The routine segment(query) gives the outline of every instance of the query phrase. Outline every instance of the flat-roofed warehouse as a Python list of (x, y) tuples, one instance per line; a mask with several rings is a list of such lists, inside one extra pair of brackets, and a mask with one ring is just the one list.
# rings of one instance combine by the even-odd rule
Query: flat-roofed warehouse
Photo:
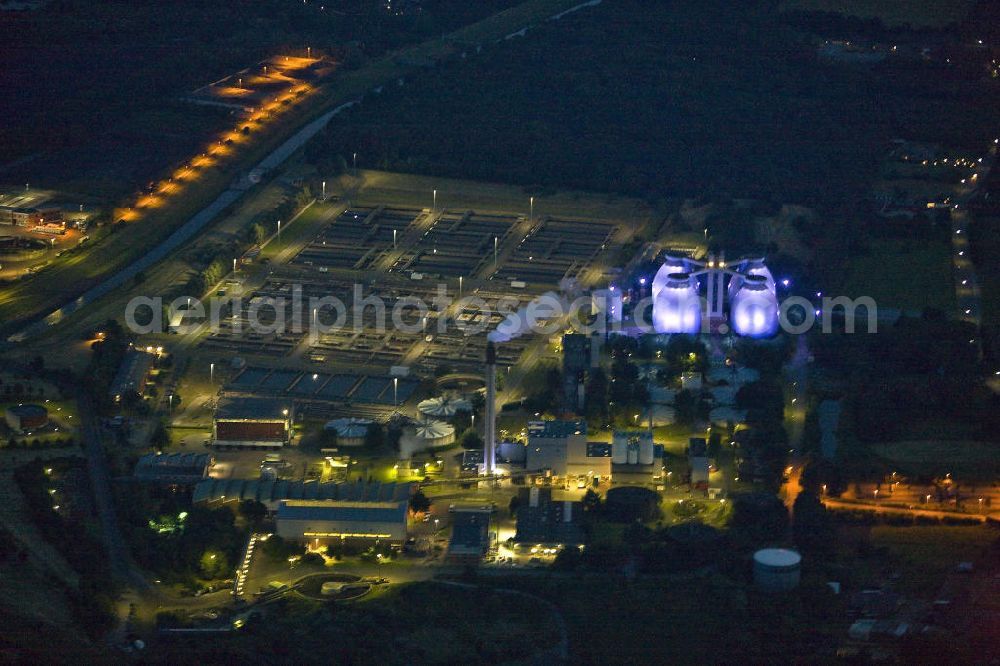
[(276, 533), (284, 539), (310, 543), (315, 546), (346, 542), (362, 545), (388, 544), (398, 548), (405, 542), (407, 535), (407, 502), (373, 502), (334, 500), (284, 500), (279, 503), (276, 520)]
[(134, 470), (134, 476), (137, 480), (158, 483), (182, 485), (194, 485), (207, 477), (209, 469), (214, 462), (212, 456), (206, 453), (181, 453), (165, 454), (151, 453), (143, 456), (138, 461)]
[(133, 348), (129, 348), (125, 355), (114, 379), (109, 389), (109, 395), (117, 404), (127, 393), (134, 393), (142, 397), (145, 393), (146, 384), (157, 357), (151, 352), (143, 351)]
[(292, 421), (292, 402), (274, 399), (235, 397), (222, 397), (218, 403), (213, 424), (213, 446), (224, 448), (279, 449), (290, 441)]
[(276, 512), (282, 500), (336, 500), (358, 502), (408, 502), (412, 487), (411, 483), (384, 483), (336, 482), (320, 483), (313, 481), (250, 479), (205, 479), (195, 487), (192, 500), (196, 504), (220, 504), (253, 500), (263, 503), (270, 513)]

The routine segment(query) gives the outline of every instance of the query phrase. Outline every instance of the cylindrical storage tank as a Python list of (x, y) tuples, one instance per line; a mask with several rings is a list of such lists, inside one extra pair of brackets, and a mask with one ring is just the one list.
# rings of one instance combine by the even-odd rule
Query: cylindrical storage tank
[(418, 405), (418, 410), (422, 415), (437, 418), (450, 418), (455, 416), (459, 411), (471, 411), (471, 403), (467, 400), (446, 396), (440, 396), (421, 401)]
[(612, 446), (612, 464), (626, 464), (628, 461), (628, 442), (627, 438), (620, 438), (616, 437), (613, 441)]
[(334, 430), (337, 434), (337, 443), (338, 447), (359, 447), (364, 445), (367, 437), (370, 426), (374, 423), (370, 419), (356, 418), (342, 418), (328, 422), (325, 426), (325, 430)]
[(760, 276), (765, 278), (767, 286), (773, 291), (777, 288), (772, 274), (764, 262), (763, 258), (757, 258), (748, 258), (745, 263), (745, 266), (742, 272), (747, 275)]
[(649, 465), (653, 464), (654, 458), (654, 445), (651, 438), (644, 438), (640, 440), (638, 459), (639, 464), (644, 465)]
[(681, 255), (668, 253), (664, 258), (664, 262), (658, 270), (653, 280), (651, 287), (651, 295), (654, 300), (668, 281), (671, 274), (678, 273), (686, 273), (690, 272), (690, 267), (688, 259)]
[(792, 550), (779, 548), (768, 548), (757, 551), (753, 558), (753, 569), (754, 583), (759, 589), (770, 592), (780, 592), (794, 589), (798, 586), (800, 579), (801, 557), (798, 553)]
[(695, 335), (700, 334), (701, 324), (701, 305), (695, 280), (688, 273), (673, 273), (655, 298), (653, 304), (653, 323), (656, 333), (683, 333)]
[(778, 329), (778, 307), (776, 295), (773, 290), (767, 286), (766, 278), (759, 275), (748, 275), (737, 290), (730, 303), (730, 324), (737, 335), (756, 338), (772, 337)]
[(751, 275), (759, 275), (764, 277), (769, 288), (775, 292), (776, 286), (772, 274), (765, 264), (763, 258), (748, 258), (739, 262), (736, 268), (737, 274), (732, 276), (730, 280), (727, 293), (731, 302), (739, 288), (743, 282), (745, 277)]
[(415, 436), (418, 442), (422, 445), (421, 448), (432, 448), (453, 443), (455, 439), (455, 427), (443, 421), (431, 420), (424, 420), (416, 424), (415, 429)]

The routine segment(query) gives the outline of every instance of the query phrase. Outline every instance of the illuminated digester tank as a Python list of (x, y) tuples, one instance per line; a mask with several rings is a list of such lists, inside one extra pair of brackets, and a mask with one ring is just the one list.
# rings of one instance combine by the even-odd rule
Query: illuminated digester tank
[(687, 273), (671, 273), (653, 301), (653, 325), (657, 333), (683, 333), (696, 335), (700, 333), (701, 325), (701, 305), (696, 280)]
[(651, 294), (654, 301), (662, 288), (666, 285), (671, 274), (678, 273), (686, 273), (690, 272), (690, 261), (684, 256), (677, 254), (668, 253), (664, 258), (664, 262), (655, 275), (651, 287)]
[(742, 259), (736, 267), (738, 275), (733, 276), (729, 283), (728, 296), (731, 302), (736, 292), (742, 283), (745, 276), (750, 275), (759, 275), (764, 277), (769, 288), (774, 292), (776, 288), (775, 281), (772, 274), (764, 262), (764, 259), (759, 257)]
[(730, 322), (735, 334), (742, 336), (759, 338), (773, 336), (778, 330), (778, 302), (773, 287), (769, 287), (765, 275), (747, 275), (738, 286), (730, 301)]

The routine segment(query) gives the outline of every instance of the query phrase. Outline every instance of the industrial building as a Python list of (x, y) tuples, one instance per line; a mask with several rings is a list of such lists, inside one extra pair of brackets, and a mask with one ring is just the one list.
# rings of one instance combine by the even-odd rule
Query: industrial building
[(690, 438), (687, 453), (689, 466), (690, 480), (692, 487), (700, 487), (707, 488), (710, 473), (711, 465), (707, 450), (707, 441), (703, 438)]
[(291, 401), (284, 401), (260, 398), (224, 397), (219, 402), (213, 422), (213, 446), (224, 448), (279, 449), (290, 441), (293, 414)]
[(400, 548), (407, 538), (407, 502), (374, 502), (335, 500), (282, 500), (278, 507), (276, 519), (276, 533), (283, 538), (318, 546), (342, 543), (365, 546), (388, 544)]
[(551, 488), (521, 488), (520, 495), (520, 504), (517, 511), (517, 522), (514, 540), (517, 544), (570, 545), (577, 545), (584, 542), (584, 535), (581, 527), (582, 503), (572, 501), (553, 501)]
[(12, 431), (23, 433), (41, 428), (48, 424), (49, 421), (47, 409), (41, 405), (33, 404), (19, 404), (5, 409), (4, 416), (7, 425)]
[(590, 337), (582, 334), (573, 333), (562, 336), (562, 345), (564, 394), (563, 398), (565, 406), (572, 411), (579, 414), (583, 412), (584, 404), (584, 388), (591, 365), (593, 341)]
[(156, 360), (156, 355), (150, 352), (129, 348), (125, 355), (109, 390), (109, 395), (114, 402), (119, 403), (124, 396), (130, 393), (137, 393), (140, 397), (144, 395), (147, 382)]
[(4, 224), (31, 228), (51, 224), (61, 224), (63, 219), (62, 210), (57, 207), (47, 207), (43, 208), (8, 206), (0, 205), (0, 224)]
[(617, 430), (613, 432), (612, 443), (612, 478), (615, 484), (636, 484), (641, 485), (653, 483), (655, 479), (660, 477), (662, 472), (662, 462), (658, 462), (656, 456), (656, 449), (653, 439), (653, 434), (651, 430)]
[(530, 421), (527, 428), (528, 438), (525, 469), (530, 472), (541, 472), (562, 478), (575, 477), (598, 478), (609, 478), (611, 474), (611, 451), (607, 444), (587, 442), (587, 427), (585, 421), (545, 420), (547, 421)]
[(491, 506), (459, 506), (451, 507), (450, 512), (453, 518), (452, 523), (452, 534), (448, 544), (447, 558), (450, 563), (457, 564), (473, 565), (478, 563), (489, 551), (493, 544), (490, 529), (490, 524), (493, 510)]
[(134, 476), (137, 480), (156, 483), (175, 485), (193, 485), (207, 478), (209, 470), (214, 461), (211, 455), (204, 453), (184, 453), (163, 454), (151, 453), (143, 456), (138, 461), (134, 470)]
[(194, 490), (192, 499), (194, 504), (225, 504), (251, 500), (260, 502), (272, 513), (276, 512), (282, 500), (337, 500), (357, 502), (408, 502), (412, 486), (408, 483), (378, 483), (340, 482), (320, 483), (312, 481), (296, 481), (269, 479), (214, 479), (208, 478), (197, 484)]

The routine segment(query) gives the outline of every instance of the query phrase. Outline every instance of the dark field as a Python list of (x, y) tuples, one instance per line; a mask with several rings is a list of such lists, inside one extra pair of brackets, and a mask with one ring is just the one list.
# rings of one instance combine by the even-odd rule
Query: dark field
[(982, 138), (995, 128), (995, 108), (988, 102), (994, 88), (979, 73), (940, 62), (893, 58), (869, 67), (828, 63), (818, 60), (814, 42), (771, 9), (752, 9), (730, 2), (642, 3), (635, 0), (601, 4), (501, 44), (484, 57), (461, 60), (422, 77), (418, 84), (378, 96), (332, 126), (317, 152), (358, 153), (359, 164), (393, 170), (542, 186), (618, 192), (652, 198), (675, 196), (742, 197), (843, 208), (867, 194), (879, 157), (893, 137), (924, 138), (952, 145), (982, 145)]

